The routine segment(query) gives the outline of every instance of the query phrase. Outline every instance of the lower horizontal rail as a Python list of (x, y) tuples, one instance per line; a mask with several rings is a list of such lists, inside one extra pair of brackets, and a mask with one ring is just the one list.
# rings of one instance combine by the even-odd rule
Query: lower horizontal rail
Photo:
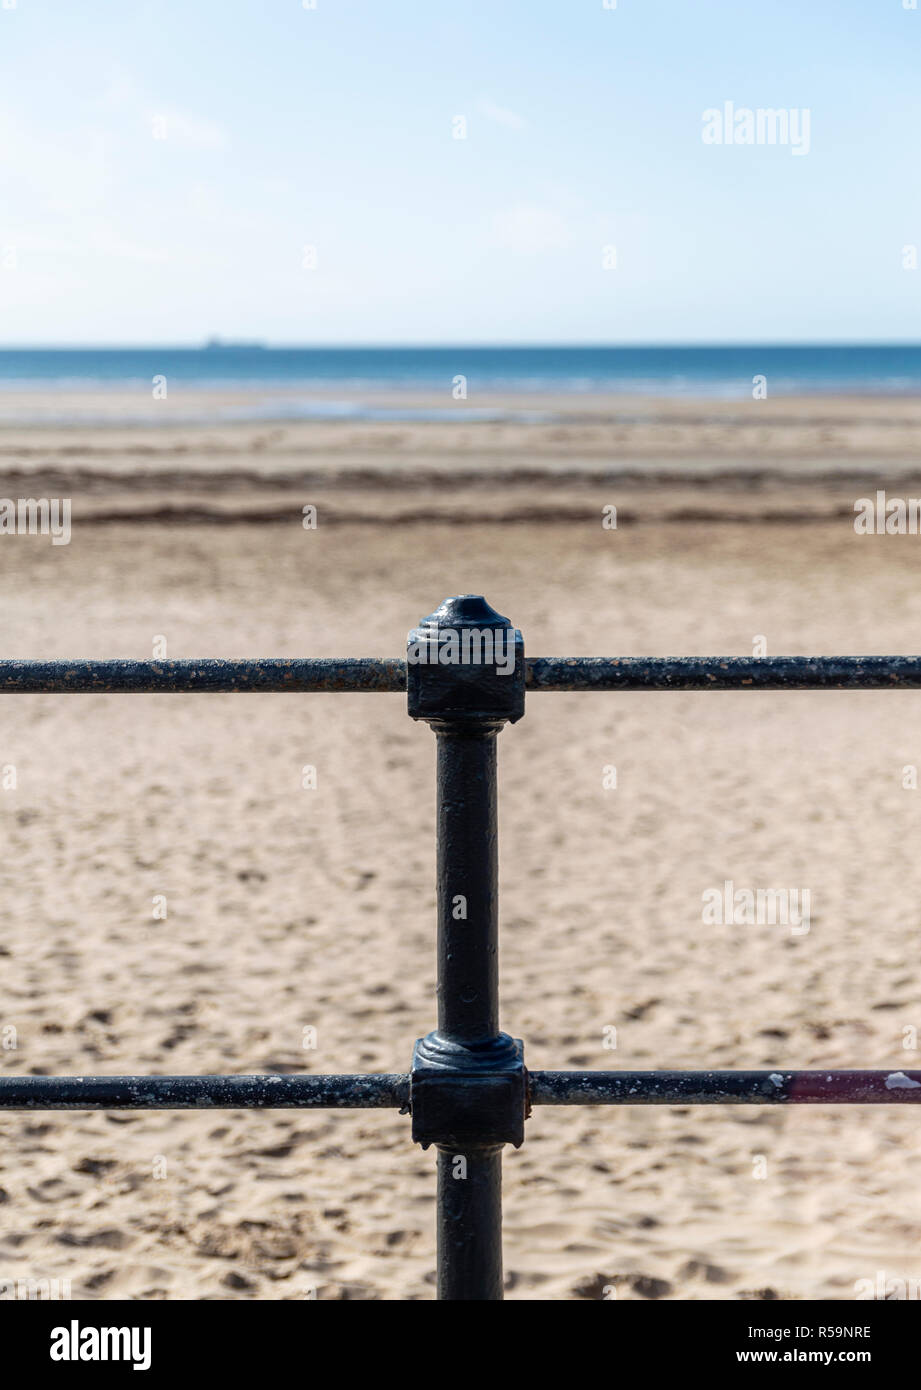
[(0, 1077), (0, 1109), (183, 1109), (206, 1108), (403, 1108), (409, 1104), (409, 1076), (396, 1074), (178, 1076), (56, 1076)]
[[(206, 1108), (409, 1108), (410, 1078), (407, 1074), (273, 1075), (215, 1076), (34, 1076), (0, 1077), (0, 1109), (183, 1109)], [(828, 1103), (832, 1104), (921, 1103), (921, 1071), (779, 1071), (623, 1071), (605, 1072), (533, 1071), (528, 1074), (531, 1105), (639, 1105)]]
[(828, 1103), (832, 1104), (921, 1103), (921, 1071), (777, 1071), (639, 1071), (593, 1072), (537, 1071), (529, 1073), (530, 1099), (533, 1105), (636, 1105)]

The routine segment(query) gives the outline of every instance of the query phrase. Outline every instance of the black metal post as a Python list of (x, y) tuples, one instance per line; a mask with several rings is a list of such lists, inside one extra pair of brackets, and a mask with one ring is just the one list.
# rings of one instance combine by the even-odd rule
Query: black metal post
[(448, 599), (410, 635), (407, 682), (410, 715), (429, 722), (437, 734), (437, 977), (438, 1027), (416, 1045), (411, 1076), (412, 1137), (425, 1146), (437, 1145), (437, 1286), (439, 1300), (498, 1300), (502, 1298), (501, 1209), (501, 1149), (504, 1142), (521, 1143), (527, 1100), (521, 1045), (499, 1030), (496, 737), (503, 724), (521, 717), (524, 706), (524, 659), (520, 635), (478, 595)]
[(497, 724), (469, 729), (463, 726), (437, 732), (437, 991), (439, 1035), (472, 1046), (490, 1042), (498, 1033), (498, 917)]
[(453, 1154), (449, 1146), (439, 1145), (437, 1157), (436, 1226), (437, 1296), (439, 1300), (468, 1301), (501, 1301), (503, 1297), (502, 1239), (502, 1163), (501, 1146), (468, 1146), (463, 1154)]
[[(426, 1039), (419, 1061), (440, 1058), (463, 1065), (472, 1051), (493, 1064), (506, 1058), (515, 1063), (514, 1044), (499, 1033), (498, 967), (497, 734), (500, 725), (485, 723), (474, 728), (462, 726), (437, 732), (437, 1032)], [(439, 1300), (502, 1299), (501, 1198), (502, 1162), (500, 1145), (468, 1144), (461, 1155), (450, 1145), (439, 1144), (437, 1166), (437, 1287)]]

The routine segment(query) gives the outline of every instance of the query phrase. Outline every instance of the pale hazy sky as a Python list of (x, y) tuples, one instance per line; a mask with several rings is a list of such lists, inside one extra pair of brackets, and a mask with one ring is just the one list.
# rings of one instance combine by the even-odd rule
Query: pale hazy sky
[[(921, 13), (896, 0), (620, 0), (609, 10), (601, 0), (317, 0), (315, 11), (291, 0), (0, 0), (0, 344), (195, 343), (212, 334), (282, 343), (795, 341), (921, 339), (921, 272), (902, 269), (904, 245), (921, 246)], [(797, 157), (789, 146), (713, 146), (702, 142), (702, 112), (730, 100), (738, 107), (809, 108), (810, 153)], [(616, 246), (616, 270), (603, 269), (603, 247)], [(467, 139), (451, 138), (456, 116), (466, 117)], [(304, 268), (304, 246), (316, 247), (316, 269)]]

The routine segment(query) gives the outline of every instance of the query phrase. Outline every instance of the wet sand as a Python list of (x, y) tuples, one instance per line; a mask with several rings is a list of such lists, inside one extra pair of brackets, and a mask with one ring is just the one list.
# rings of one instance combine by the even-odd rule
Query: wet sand
[[(454, 414), (440, 397), (357, 398), (355, 406), (436, 412), (437, 419), (281, 419), (291, 400), (262, 393), (175, 393), (161, 403), (128, 394), (62, 396), (6, 392), (0, 401), (0, 497), (69, 497), (75, 523), (125, 521), (178, 526), (242, 521), (288, 525), (312, 505), (324, 526), (431, 523), (509, 525), (576, 522), (591, 527), (614, 505), (620, 528), (636, 523), (800, 524), (853, 518), (855, 501), (881, 487), (903, 496), (921, 496), (921, 402), (908, 398), (781, 398), (762, 401), (654, 400), (630, 397), (501, 397), (490, 404), (458, 402)], [(269, 411), (264, 421), (232, 419), (233, 412)], [(470, 412), (493, 408), (498, 418), (484, 422)], [(15, 423), (16, 413), (29, 412), (30, 425)], [(52, 425), (46, 420), (63, 414), (72, 423)]]

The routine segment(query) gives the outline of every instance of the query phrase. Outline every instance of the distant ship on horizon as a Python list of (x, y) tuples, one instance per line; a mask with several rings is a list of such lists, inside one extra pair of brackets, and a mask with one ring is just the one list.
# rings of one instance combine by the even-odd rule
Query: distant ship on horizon
[(265, 350), (265, 344), (261, 342), (244, 340), (236, 341), (226, 341), (214, 335), (204, 343), (203, 350), (209, 351), (216, 350)]

